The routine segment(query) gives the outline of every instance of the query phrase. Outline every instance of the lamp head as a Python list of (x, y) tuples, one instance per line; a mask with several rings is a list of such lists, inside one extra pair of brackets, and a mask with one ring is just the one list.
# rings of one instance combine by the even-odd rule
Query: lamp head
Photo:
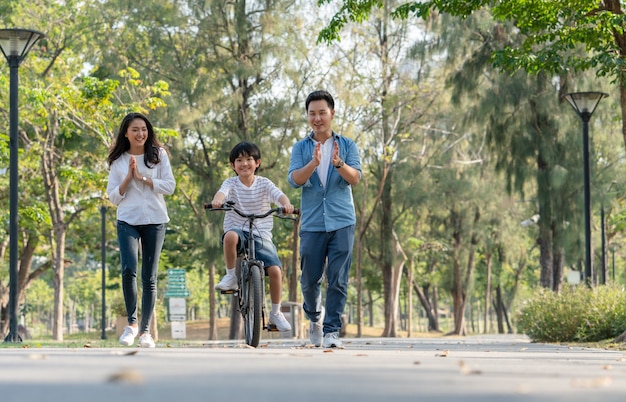
[(11, 29), (0, 29), (0, 50), (8, 61), (17, 61), (18, 65), (26, 56), (34, 44), (41, 38), (45, 37), (45, 35), (38, 31), (25, 29), (13, 28)]
[(569, 93), (562, 96), (567, 100), (580, 117), (586, 116), (590, 117), (594, 112), (601, 99), (608, 96), (608, 94), (601, 92), (579, 92), (575, 93)]

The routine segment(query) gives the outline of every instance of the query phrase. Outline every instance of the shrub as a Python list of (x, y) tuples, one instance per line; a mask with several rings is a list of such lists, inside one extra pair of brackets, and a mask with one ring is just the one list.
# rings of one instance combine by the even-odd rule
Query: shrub
[(585, 286), (571, 287), (565, 288), (559, 294), (543, 288), (529, 300), (525, 302), (518, 317), (518, 330), (527, 335), (535, 342), (595, 342), (616, 337), (626, 330), (626, 296), (623, 289), (615, 286), (600, 286), (592, 289)]

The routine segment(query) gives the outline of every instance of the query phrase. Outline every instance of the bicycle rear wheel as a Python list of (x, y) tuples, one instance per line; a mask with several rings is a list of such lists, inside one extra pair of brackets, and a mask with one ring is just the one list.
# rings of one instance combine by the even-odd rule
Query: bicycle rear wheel
[(262, 320), (263, 286), (260, 266), (256, 264), (250, 264), (248, 267), (249, 271), (247, 291), (243, 293), (247, 299), (243, 301), (247, 307), (245, 313), (242, 310), (242, 314), (244, 321), (244, 330), (246, 343), (253, 347), (257, 347), (259, 343), (262, 325), (261, 320)]

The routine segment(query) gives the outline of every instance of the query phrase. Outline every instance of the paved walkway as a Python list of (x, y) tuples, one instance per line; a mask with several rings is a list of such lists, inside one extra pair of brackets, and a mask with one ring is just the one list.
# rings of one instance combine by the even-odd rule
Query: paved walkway
[(307, 347), (302, 340), (263, 340), (259, 348), (248, 348), (240, 342), (189, 342), (182, 348), (160, 343), (156, 349), (120, 348), (46, 348), (36, 349), (0, 348), (0, 402), (57, 401), (61, 402), (148, 401), (153, 402), (268, 401), (343, 401), (477, 401), (623, 401), (626, 396), (626, 352), (530, 343), (525, 337), (517, 335), (450, 338), (383, 338), (347, 339), (345, 349), (331, 350)]

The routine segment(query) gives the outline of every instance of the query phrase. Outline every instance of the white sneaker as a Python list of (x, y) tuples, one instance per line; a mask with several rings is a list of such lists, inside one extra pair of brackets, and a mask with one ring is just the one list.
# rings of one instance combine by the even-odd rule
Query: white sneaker
[(343, 349), (343, 344), (339, 339), (339, 333), (337, 332), (331, 332), (333, 333), (328, 333), (324, 335), (323, 346), (325, 348), (339, 348)]
[(139, 347), (144, 348), (155, 348), (155, 343), (153, 339), (149, 333), (143, 333), (139, 338)]
[(310, 340), (312, 344), (316, 347), (320, 347), (322, 343), (323, 331), (323, 321), (325, 312), (323, 307), (322, 311), (317, 322), (310, 321), (309, 334)]
[(124, 328), (124, 332), (123, 333), (119, 339), (120, 344), (124, 346), (129, 346), (133, 345), (135, 338), (136, 337), (138, 333), (138, 329), (137, 327), (133, 327), (128, 325)]
[(269, 324), (274, 324), (278, 330), (278, 331), (283, 332), (291, 331), (293, 329), (292, 328), (289, 322), (287, 321), (282, 312), (278, 311), (277, 313), (270, 313), (269, 318)]
[(237, 276), (233, 274), (226, 274), (216, 286), (216, 289), (220, 291), (228, 291), (237, 290), (238, 288), (238, 283)]

